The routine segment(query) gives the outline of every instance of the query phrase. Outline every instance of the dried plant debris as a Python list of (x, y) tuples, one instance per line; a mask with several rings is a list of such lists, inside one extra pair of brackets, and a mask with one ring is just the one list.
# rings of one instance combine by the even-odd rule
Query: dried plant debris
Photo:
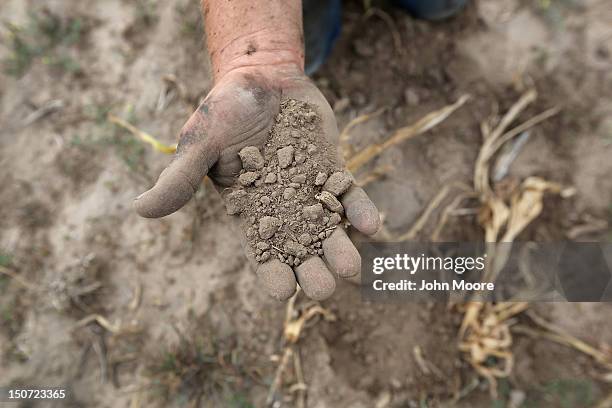
[(281, 103), (281, 109), (267, 141), (261, 150), (253, 146), (244, 147), (239, 154), (243, 167), (234, 186), (223, 192), (228, 215), (240, 215), (251, 255), (259, 263), (275, 258), (292, 266), (297, 266), (310, 255), (322, 255), (322, 240), (330, 236), (332, 232), (342, 221), (344, 209), (337, 197), (346, 192), (353, 182), (352, 175), (342, 170), (336, 147), (326, 140), (322, 131), (321, 120), (314, 107), (304, 102), (290, 99)]
[(59, 273), (54, 273), (47, 283), (45, 293), (48, 298), (49, 303), (58, 311), (66, 313), (77, 312), (81, 313), (84, 312), (91, 313), (96, 307), (96, 299), (103, 286), (101, 279), (107, 266), (103, 259), (96, 256), (93, 252), (81, 258), (77, 259)]

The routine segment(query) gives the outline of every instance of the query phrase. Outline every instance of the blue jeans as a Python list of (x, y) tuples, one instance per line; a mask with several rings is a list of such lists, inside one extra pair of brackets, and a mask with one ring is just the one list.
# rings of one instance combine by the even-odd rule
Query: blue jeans
[[(341, 0), (303, 0), (304, 29), (306, 61), (305, 72), (309, 75), (316, 71), (328, 57), (341, 29)], [(466, 4), (467, 0), (393, 0), (394, 4), (412, 14), (416, 17), (431, 20), (439, 20), (454, 15)]]

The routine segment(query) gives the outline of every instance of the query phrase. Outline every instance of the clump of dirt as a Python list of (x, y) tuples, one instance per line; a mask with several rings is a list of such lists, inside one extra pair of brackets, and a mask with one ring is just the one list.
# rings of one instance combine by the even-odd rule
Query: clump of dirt
[(99, 311), (104, 308), (100, 304), (100, 299), (103, 295), (104, 285), (102, 281), (108, 266), (105, 260), (93, 253), (78, 259), (70, 264), (59, 273), (53, 273), (44, 284), (46, 289), (45, 296), (48, 303), (56, 310), (66, 314), (78, 316), (93, 313)]
[(336, 148), (324, 137), (319, 116), (313, 106), (305, 102), (289, 99), (281, 103), (281, 108), (269, 138), (261, 150), (253, 146), (244, 147), (239, 153), (243, 167), (234, 186), (224, 193), (228, 215), (240, 214), (242, 224), (252, 255), (257, 262), (265, 262), (275, 257), (291, 266), (297, 266), (309, 255), (322, 255), (322, 240), (330, 236), (333, 230), (341, 224), (344, 209), (338, 198), (353, 184), (352, 176), (341, 169)]

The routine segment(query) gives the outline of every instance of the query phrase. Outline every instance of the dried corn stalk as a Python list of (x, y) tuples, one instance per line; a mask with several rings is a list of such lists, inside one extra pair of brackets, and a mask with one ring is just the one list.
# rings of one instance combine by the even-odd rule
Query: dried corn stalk
[[(479, 221), (485, 231), (485, 242), (487, 250), (486, 270), (482, 281), (493, 282), (506, 263), (511, 250), (511, 244), (517, 237), (542, 211), (544, 194), (548, 192), (567, 197), (574, 193), (573, 189), (564, 188), (560, 185), (537, 177), (528, 177), (511, 195), (510, 202), (505, 202), (491, 187), (489, 178), (491, 161), (504, 144), (544, 120), (558, 113), (559, 109), (553, 108), (533, 117), (522, 124), (506, 132), (506, 130), (520, 113), (537, 98), (536, 90), (530, 90), (523, 95), (502, 118), (493, 130), (486, 121), (481, 127), (483, 142), (477, 158), (474, 174), (474, 188), (482, 204), (479, 214)], [(497, 378), (507, 377), (511, 373), (514, 360), (511, 349), (512, 343), (511, 318), (527, 309), (529, 303), (491, 303), (469, 302), (463, 307), (464, 317), (459, 332), (459, 349), (465, 354), (465, 358), (477, 373), (489, 381), (491, 395), (496, 397)]]
[(159, 141), (155, 138), (149, 134), (137, 128), (128, 122), (114, 115), (110, 114), (108, 116), (109, 123), (110, 122), (127, 130), (142, 141), (150, 145), (157, 151), (167, 154), (171, 154), (175, 153), (177, 146), (176, 144), (172, 145), (167, 145)]
[[(489, 215), (480, 219), (485, 231), (485, 237), (489, 252), (487, 260), (487, 269), (483, 280), (489, 282), (494, 281), (506, 263), (511, 250), (511, 244), (516, 238), (533, 220), (539, 216), (543, 208), (544, 193), (558, 194), (562, 197), (569, 197), (575, 193), (574, 188), (564, 188), (560, 184), (547, 181), (537, 177), (528, 177), (512, 195), (509, 208), (499, 197), (492, 195), (484, 202), (481, 211)], [(498, 241), (501, 231), (505, 232)]]
[(480, 375), (488, 380), (490, 392), (493, 397), (497, 398), (497, 378), (507, 377), (512, 371), (514, 359), (511, 349), (512, 343), (512, 336), (510, 330), (511, 318), (527, 309), (528, 303), (502, 303), (494, 305), (490, 303), (469, 302), (463, 306), (464, 318), (459, 333), (459, 350), (465, 353), (465, 359), (474, 369)]
[[(347, 167), (351, 172), (355, 173), (359, 170), (366, 164), (390, 147), (426, 132), (441, 123), (470, 99), (470, 95), (463, 95), (453, 104), (436, 111), (430, 113), (414, 124), (398, 129), (385, 141), (379, 144), (373, 144), (366, 147), (351, 157), (347, 162)], [(344, 140), (348, 140), (348, 134), (343, 132)]]
[[(294, 370), (298, 383), (294, 385), (294, 388), (300, 391), (298, 403), (298, 406), (304, 406), (305, 393), (307, 388), (304, 382), (299, 361), (299, 353), (296, 349), (301, 333), (308, 321), (319, 315), (326, 321), (336, 321), (335, 315), (328, 310), (316, 303), (307, 304), (299, 310), (295, 306), (296, 300), (301, 290), (298, 286), (298, 289), (288, 302), (286, 309), (283, 332), (283, 342), (285, 345), (277, 367), (276, 373), (267, 395), (266, 402), (266, 406), (276, 406), (275, 403), (280, 399), (279, 390), (281, 389), (283, 376), (290, 361), (294, 361)], [(295, 364), (296, 360), (299, 364)]]

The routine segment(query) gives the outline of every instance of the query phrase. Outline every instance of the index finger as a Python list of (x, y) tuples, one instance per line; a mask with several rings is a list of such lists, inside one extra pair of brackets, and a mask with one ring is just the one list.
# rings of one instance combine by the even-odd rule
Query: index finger
[(358, 230), (364, 234), (368, 235), (372, 235), (376, 233), (380, 227), (380, 218), (378, 210), (362, 188), (353, 184), (346, 193), (344, 193), (340, 200), (345, 210), (346, 217), (351, 224)]

